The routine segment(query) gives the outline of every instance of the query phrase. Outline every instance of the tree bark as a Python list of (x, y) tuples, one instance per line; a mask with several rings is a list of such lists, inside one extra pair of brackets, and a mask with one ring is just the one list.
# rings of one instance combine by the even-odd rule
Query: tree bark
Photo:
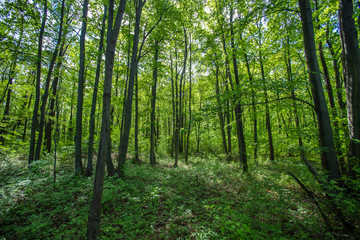
[(174, 155), (175, 140), (176, 130), (176, 112), (175, 95), (174, 79), (173, 68), (173, 63), (172, 56), (170, 53), (171, 74), (170, 78), (171, 82), (171, 86), (172, 102), (172, 125), (173, 131), (171, 143), (171, 152), (170, 154), (173, 159)]
[(326, 61), (323, 50), (323, 48), (321, 40), (320, 40), (318, 44), (318, 47), (321, 64), (323, 69), (325, 84), (329, 101), (331, 114), (333, 118), (334, 136), (334, 140), (339, 162), (341, 173), (345, 173), (346, 170), (344, 158), (341, 155), (341, 144), (339, 130), (339, 126), (337, 113), (335, 105), (335, 99), (334, 101), (333, 91), (330, 79), (330, 77)]
[(82, 127), (83, 97), (84, 93), (83, 93), (85, 78), (85, 42), (86, 36), (87, 20), (88, 4), (88, 0), (84, 0), (83, 5), (82, 25), (81, 32), (80, 40), (79, 69), (78, 86), (77, 105), (76, 122), (75, 145), (75, 174), (83, 174), (82, 163), (82, 157), (81, 159), (82, 151)]
[(183, 64), (183, 68), (180, 76), (179, 91), (179, 103), (178, 118), (176, 130), (175, 149), (175, 158), (174, 167), (177, 167), (178, 165), (178, 153), (180, 149), (180, 130), (182, 119), (182, 94), (183, 80), (185, 75), (186, 69), (186, 65), (188, 52), (187, 39), (187, 31), (184, 27), (183, 31), (184, 33), (184, 39), (185, 47)]
[(336, 91), (338, 104), (342, 112), (345, 112), (346, 108), (346, 104), (343, 100), (342, 91), (342, 86), (340, 78), (340, 71), (338, 65), (338, 61), (332, 45), (332, 43), (329, 37), (329, 31), (326, 31), (326, 41), (330, 52), (332, 57), (332, 61), (335, 75)]
[(53, 70), (58, 54), (61, 41), (62, 40), (63, 24), (65, 5), (65, 0), (63, 0), (62, 3), (61, 12), (61, 16), (59, 29), (57, 42), (53, 54), (49, 67), (46, 80), (45, 83), (45, 87), (43, 95), (41, 100), (42, 100), (40, 116), (39, 133), (38, 138), (35, 155), (35, 160), (36, 160), (40, 159), (40, 155), (42, 146), (42, 142), (43, 134), (45, 119), (45, 113), (47, 101), (49, 93), (49, 87), (52, 74)]
[(108, 23), (107, 40), (105, 64), (105, 75), (104, 86), (102, 120), (101, 131), (97, 162), (92, 200), (88, 217), (87, 228), (87, 240), (96, 240), (100, 232), (101, 203), (103, 190), (105, 161), (110, 142), (110, 119), (111, 97), (112, 79), (116, 44), (124, 13), (126, 4), (126, 0), (121, 0), (119, 4), (114, 24), (113, 25), (114, 9), (114, 0), (109, 0), (109, 12)]
[(358, 178), (359, 176), (356, 171), (356, 167), (359, 166), (360, 156), (360, 83), (360, 52), (358, 42), (357, 32), (354, 19), (353, 18), (353, 1), (349, 0), (340, 0), (339, 7), (339, 13), (340, 31), (344, 56), (344, 67), (346, 74), (346, 86), (347, 104), (348, 126), (350, 139), (349, 152), (349, 170), (348, 175), (353, 178)]
[[(240, 159), (241, 165), (242, 163), (243, 172), (247, 172), (248, 170), (245, 139), (242, 118), (242, 112), (241, 101), (240, 96), (235, 96), (234, 105), (235, 103), (235, 116), (237, 127), (238, 147), (239, 149)], [(234, 36), (233, 23), (233, 9), (231, 9), (230, 12), (231, 41), (232, 55), (234, 74), (236, 86), (236, 87), (232, 89), (237, 91), (236, 92), (240, 90), (240, 84), (237, 63), (236, 55), (235, 50)]]
[(105, 28), (107, 13), (107, 7), (108, 6), (104, 5), (104, 11), (102, 23), (102, 26), (100, 34), (100, 41), (99, 43), (98, 54), (96, 71), (92, 100), (92, 104), (90, 116), (89, 127), (89, 136), (88, 155), (88, 159), (86, 171), (86, 176), (89, 176), (88, 177), (92, 175), (93, 167), (93, 145), (94, 141), (95, 125), (95, 116), (97, 99), (99, 80), (100, 78), (101, 64), (103, 52), (103, 45), (105, 32)]
[(136, 72), (135, 77), (135, 114), (134, 139), (134, 148), (135, 152), (134, 161), (135, 163), (139, 163), (140, 162), (139, 157), (139, 149), (138, 142), (139, 124), (139, 105), (138, 90), (139, 92), (138, 85), (138, 75)]
[[(185, 162), (188, 162), (190, 136), (191, 130), (192, 119), (191, 110), (192, 92), (192, 52), (192, 41), (191, 36), (190, 34), (189, 47), (190, 56), (189, 59), (189, 109), (188, 107), (189, 115), (189, 121), (187, 135), (186, 143), (185, 156)], [(223, 129), (222, 131), (224, 131)], [(223, 137), (224, 139), (224, 136)]]
[(329, 172), (329, 178), (335, 180), (340, 179), (340, 172), (335, 149), (331, 125), (328, 111), (321, 82), (318, 62), (316, 52), (311, 7), (308, 0), (299, 0), (300, 12), (302, 24), (305, 53), (306, 60), (309, 76), (313, 100), (316, 110), (321, 151), (322, 167)]
[(132, 104), (134, 89), (135, 76), (137, 72), (138, 64), (138, 51), (140, 28), (140, 24), (142, 9), (146, 1), (142, 0), (137, 0), (135, 4), (136, 4), (136, 14), (134, 35), (131, 62), (129, 81), (127, 99), (125, 104), (124, 125), (124, 131), (121, 137), (119, 150), (118, 163), (118, 169), (117, 169), (119, 176), (123, 176), (123, 169), (126, 161), (126, 157), (129, 139), (129, 136), (131, 124)]
[(244, 57), (250, 84), (251, 88), (251, 99), (253, 115), (252, 114), (253, 122), (253, 131), (254, 155), (254, 161), (257, 165), (258, 142), (257, 125), (257, 112), (255, 102), (255, 94), (254, 87), (253, 78), (252, 74), (250, 70), (250, 66), (247, 54), (245, 53), (244, 52)]
[(38, 50), (36, 62), (37, 69), (35, 90), (36, 88), (35, 99), (34, 107), (33, 111), (32, 122), (30, 141), (30, 146), (29, 153), (28, 162), (29, 166), (33, 161), (34, 159), (35, 147), (36, 135), (36, 131), (38, 127), (38, 113), (40, 101), (40, 96), (41, 72), (42, 50), (43, 38), (47, 16), (47, 0), (44, 0), (44, 8), (40, 30), (38, 41)]
[(46, 148), (47, 152), (51, 153), (52, 133), (53, 125), (56, 112), (55, 111), (55, 104), (57, 92), (58, 84), (59, 83), (61, 66), (62, 66), (63, 57), (65, 53), (64, 49), (65, 41), (62, 42), (59, 52), (58, 61), (58, 62), (55, 68), (55, 75), (53, 80), (51, 90), (52, 88), (52, 93), (49, 110), (48, 111), (49, 118), (46, 123), (45, 130), (45, 136)]

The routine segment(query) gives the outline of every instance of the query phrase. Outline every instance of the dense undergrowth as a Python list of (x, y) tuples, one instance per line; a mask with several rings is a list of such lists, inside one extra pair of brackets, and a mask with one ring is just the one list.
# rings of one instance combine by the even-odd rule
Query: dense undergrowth
[[(335, 235), (328, 233), (317, 208), (295, 181), (284, 170), (293, 171), (316, 192), (318, 190), (314, 181), (303, 165), (296, 159), (282, 159), (273, 163), (263, 162), (257, 166), (251, 166), (249, 174), (243, 174), (237, 163), (229, 163), (218, 157), (208, 157), (197, 156), (189, 158), (189, 164), (181, 163), (178, 168), (172, 168), (173, 159), (158, 159), (158, 163), (154, 168), (145, 163), (138, 165), (127, 163), (125, 179), (106, 178), (104, 188), (101, 227), (102, 232), (100, 239), (310, 239), (335, 239)], [(57, 182), (53, 183), (51, 156), (46, 160), (38, 161), (32, 165), (31, 170), (26, 170), (26, 160), (11, 158), (1, 161), (0, 176), (1, 197), (0, 204), (0, 239), (85, 239), (87, 217), (92, 193), (93, 179), (73, 176), (71, 157), (61, 159), (58, 166)]]

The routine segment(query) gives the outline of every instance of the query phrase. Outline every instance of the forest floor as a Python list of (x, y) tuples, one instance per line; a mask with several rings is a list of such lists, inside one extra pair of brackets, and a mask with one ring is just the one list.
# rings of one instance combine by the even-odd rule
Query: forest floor
[[(125, 179), (105, 178), (100, 239), (334, 239), (325, 229), (324, 224), (317, 208), (298, 185), (284, 170), (291, 171), (308, 184), (314, 182), (301, 162), (293, 158), (279, 160), (273, 163), (264, 161), (257, 166), (250, 166), (250, 172), (244, 175), (237, 163), (229, 163), (217, 157), (204, 157), (198, 156), (189, 158), (189, 163), (180, 162), (179, 167), (173, 169), (173, 159), (158, 159), (158, 164), (152, 168), (147, 162), (137, 165), (129, 163), (126, 166)], [(16, 160), (11, 159), (0, 162), (0, 239), (84, 239), (93, 185), (93, 178), (74, 177), (71, 159), (60, 159), (58, 164), (57, 181), (53, 184), (52, 159), (50, 155), (47, 160), (38, 161), (32, 165), (31, 170), (27, 170), (25, 158)]]

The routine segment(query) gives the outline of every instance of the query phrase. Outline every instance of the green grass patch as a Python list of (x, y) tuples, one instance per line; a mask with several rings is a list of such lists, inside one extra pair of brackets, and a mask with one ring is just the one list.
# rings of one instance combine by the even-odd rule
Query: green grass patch
[[(243, 174), (237, 163), (227, 163), (214, 157), (210, 158), (191, 157), (188, 164), (181, 163), (177, 169), (172, 167), (173, 160), (160, 159), (157, 166), (126, 164), (126, 179), (112, 178), (105, 178), (100, 239), (294, 239), (327, 238), (323, 222), (316, 208), (303, 191), (282, 169), (290, 170), (301, 176), (304, 181), (311, 185), (312, 179), (302, 164), (292, 159), (282, 159), (281, 163), (271, 164), (266, 162), (258, 166), (252, 166), (249, 174)], [(47, 160), (37, 162), (30, 171), (15, 164), (8, 164), (1, 169), (0, 236), (9, 239), (84, 239), (94, 179), (74, 177), (70, 167), (58, 172), (58, 180), (54, 185), (51, 170), (51, 157)]]

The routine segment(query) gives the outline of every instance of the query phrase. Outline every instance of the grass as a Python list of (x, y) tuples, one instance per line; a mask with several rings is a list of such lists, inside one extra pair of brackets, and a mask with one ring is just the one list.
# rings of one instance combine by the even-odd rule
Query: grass
[[(178, 168), (172, 168), (173, 159), (159, 159), (159, 164), (153, 168), (147, 164), (136, 165), (128, 163), (126, 167), (126, 179), (107, 178), (104, 185), (103, 202), (100, 239), (287, 239), (332, 238), (326, 233), (323, 222), (316, 208), (293, 179), (286, 174), (282, 169), (290, 170), (302, 177), (304, 181), (311, 185), (312, 179), (302, 164), (293, 159), (283, 159), (271, 164), (266, 162), (250, 167), (250, 173), (243, 174), (237, 163), (228, 163), (214, 157), (191, 157), (188, 164), (181, 162)], [(62, 159), (57, 181), (54, 185), (51, 170), (52, 164), (50, 156), (47, 160), (39, 161), (32, 167), (31, 171), (26, 170), (24, 160), (6, 162), (0, 170), (1, 199), (0, 204), (0, 238), (11, 239), (85, 239), (87, 216), (90, 204), (93, 182), (93, 178), (81, 178), (73, 176), (72, 169)]]

